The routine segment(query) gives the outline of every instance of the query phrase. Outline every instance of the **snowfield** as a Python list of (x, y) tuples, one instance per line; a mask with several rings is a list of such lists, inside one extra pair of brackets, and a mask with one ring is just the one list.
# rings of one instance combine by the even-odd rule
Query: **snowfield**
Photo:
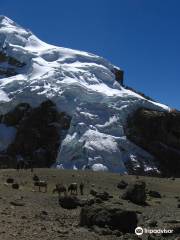
[[(112, 71), (114, 67), (113, 65), (101, 57), (85, 52), (68, 49), (47, 44), (41, 41), (29, 31), (24, 29), (6, 17), (0, 16), (0, 50), (26, 64), (27, 65), (14, 76), (0, 79), (0, 111), (4, 113), (8, 111), (19, 103), (24, 102), (37, 106), (46, 99), (50, 99), (56, 103), (59, 111), (64, 111), (72, 117), (71, 125), (67, 135), (63, 141), (57, 159), (56, 167), (60, 168), (83, 169), (89, 168), (95, 170), (118, 172), (126, 172), (125, 162), (131, 160), (135, 167), (139, 166), (138, 159), (144, 159), (147, 171), (154, 168), (153, 157), (145, 151), (129, 141), (126, 137), (124, 132), (127, 116), (139, 107), (145, 107), (156, 110), (168, 111), (170, 107), (154, 102), (150, 101), (135, 93), (122, 87), (115, 79), (115, 75)], [(13, 138), (14, 131), (8, 129), (7, 140), (4, 147), (2, 145), (3, 141), (0, 140), (0, 147), (4, 149), (10, 139)], [(4, 126), (0, 126), (5, 132)]]

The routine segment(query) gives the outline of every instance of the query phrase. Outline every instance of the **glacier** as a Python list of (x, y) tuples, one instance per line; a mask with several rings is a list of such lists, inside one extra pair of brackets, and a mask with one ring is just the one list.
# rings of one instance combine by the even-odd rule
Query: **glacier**
[(25, 63), (25, 66), (14, 76), (0, 78), (0, 113), (6, 113), (18, 104), (26, 102), (35, 107), (44, 101), (48, 99), (52, 100), (56, 105), (59, 111), (64, 111), (72, 117), (70, 128), (61, 145), (56, 161), (55, 167), (69, 169), (87, 169), (126, 173), (126, 162), (131, 160), (136, 168), (139, 163), (138, 159), (143, 159), (147, 170), (156, 169), (153, 158), (150, 154), (127, 139), (124, 129), (126, 125), (127, 118), (133, 112), (141, 107), (162, 111), (170, 111), (169, 107), (165, 105), (149, 100), (134, 92), (125, 88), (116, 81), (113, 71), (114, 68), (119, 69), (105, 59), (96, 55), (90, 53), (54, 46), (46, 43), (37, 38), (32, 32), (23, 28), (10, 19), (4, 16), (0, 16), (0, 50), (21, 62)]

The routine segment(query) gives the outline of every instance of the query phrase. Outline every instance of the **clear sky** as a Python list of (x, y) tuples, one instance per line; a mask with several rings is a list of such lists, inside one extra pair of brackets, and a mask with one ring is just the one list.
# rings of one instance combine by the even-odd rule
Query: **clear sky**
[(0, 0), (0, 14), (5, 15), (12, 19), (24, 27), (28, 28), (41, 39), (49, 43), (61, 46), (75, 49), (88, 51), (104, 57), (125, 71), (125, 83), (130, 86), (145, 93), (155, 99), (180, 110), (180, 0), (78, 0)]

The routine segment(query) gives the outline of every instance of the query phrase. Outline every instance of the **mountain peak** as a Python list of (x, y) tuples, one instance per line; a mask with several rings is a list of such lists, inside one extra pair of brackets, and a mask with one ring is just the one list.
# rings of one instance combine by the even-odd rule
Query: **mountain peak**
[(1, 21), (5, 19), (10, 19), (4, 15), (0, 15), (0, 21)]
[(14, 21), (7, 17), (3, 15), (0, 15), (0, 24), (1, 26), (5, 25), (3, 26), (8, 25), (16, 25)]
[(154, 169), (154, 165), (152, 156), (129, 141), (126, 137), (124, 129), (126, 124), (127, 117), (136, 109), (140, 107), (163, 111), (167, 111), (169, 108), (159, 103), (151, 101), (134, 92), (123, 87), (118, 81), (121, 77), (117, 71), (120, 69), (110, 63), (105, 59), (96, 55), (86, 52), (50, 45), (42, 41), (29, 31), (20, 26), (6, 16), (0, 16), (0, 48), (2, 48), (0, 67), (0, 104), (0, 112), (6, 113), (12, 110), (19, 104), (24, 103), (28, 104), (32, 107), (38, 107), (43, 101), (49, 99), (57, 106), (57, 110), (65, 113), (72, 118), (72, 122), (67, 134), (59, 147), (57, 158), (57, 165), (61, 168), (83, 169), (87, 168), (107, 170), (114, 172), (126, 172), (125, 162), (129, 161), (135, 163), (136, 167), (143, 158), (147, 169)]

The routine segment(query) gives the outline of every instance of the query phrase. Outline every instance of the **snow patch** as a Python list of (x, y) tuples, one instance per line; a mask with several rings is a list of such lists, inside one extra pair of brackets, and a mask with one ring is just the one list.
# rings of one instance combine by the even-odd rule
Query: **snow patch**
[(108, 168), (102, 164), (93, 164), (92, 166), (92, 170), (95, 171), (104, 171), (102, 172), (107, 171), (108, 171)]

